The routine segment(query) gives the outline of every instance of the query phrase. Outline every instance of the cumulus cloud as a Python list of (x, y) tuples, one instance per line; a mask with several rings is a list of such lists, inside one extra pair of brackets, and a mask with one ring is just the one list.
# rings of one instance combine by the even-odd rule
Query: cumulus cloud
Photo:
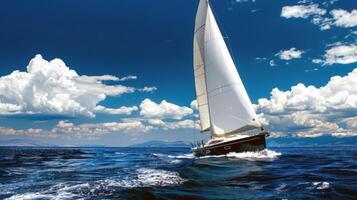
[(4, 127), (0, 127), (0, 135), (11, 136), (21, 136), (38, 137), (56, 138), (58, 136), (54, 134), (52, 134), (48, 131), (46, 131), (42, 129), (33, 128), (23, 129), (17, 129)]
[(290, 60), (294, 59), (301, 58), (301, 56), (304, 52), (305, 51), (296, 50), (296, 48), (292, 48), (288, 50), (281, 51), (275, 55), (277, 56), (282, 60)]
[(303, 5), (285, 6), (283, 7), (281, 12), (281, 16), (285, 18), (305, 18), (305, 19), (312, 15), (323, 15), (327, 12), (326, 11), (325, 9), (318, 8), (320, 7), (316, 4), (311, 4), (313, 5)]
[(122, 114), (127, 115), (131, 115), (133, 112), (138, 110), (138, 107), (136, 106), (129, 107), (123, 106), (119, 108), (115, 109), (111, 108), (107, 108), (99, 105), (100, 106), (96, 106), (94, 110), (96, 113), (113, 114), (118, 115)]
[(300, 137), (315, 137), (327, 134), (340, 137), (345, 136), (352, 136), (357, 135), (357, 129), (354, 128), (355, 122), (355, 118), (357, 111), (357, 68), (344, 77), (337, 76), (333, 77), (325, 86), (318, 88), (314, 86), (306, 86), (302, 84), (298, 84), (287, 91), (282, 91), (277, 88), (272, 90), (270, 99), (259, 99), (259, 104), (257, 110), (265, 114), (260, 117), (269, 124), (269, 128), (275, 131), (288, 133)]
[(160, 128), (164, 130), (184, 129), (195, 129), (199, 130), (200, 128), (199, 123), (196, 121), (190, 120), (188, 119), (179, 121), (169, 122), (164, 122), (163, 120), (157, 119), (151, 119), (147, 121), (149, 122), (148, 123), (152, 125)]
[(43, 137), (51, 138), (62, 137), (76, 138), (91, 139), (95, 139), (103, 135), (108, 134), (118, 134), (122, 133), (126, 134), (139, 133), (146, 133), (153, 129), (153, 127), (145, 124), (139, 120), (135, 120), (119, 122), (101, 123), (88, 123), (84, 124), (76, 125), (68, 121), (62, 121), (64, 120), (58, 122), (56, 126), (49, 130), (29, 128), (30, 129), (17, 129), (2, 127), (0, 127), (0, 135), (13, 136), (20, 136)]
[(56, 126), (49, 130), (32, 128), (26, 129), (17, 129), (4, 127), (0, 127), (0, 135), (9, 136), (20, 136), (41, 137), (50, 138), (65, 137), (70, 138), (93, 139), (97, 139), (104, 135), (109, 134), (138, 134), (147, 133), (154, 130), (161, 130), (168, 131), (166, 130), (185, 129), (192, 129), (199, 130), (199, 121), (196, 121), (188, 119), (175, 121), (166, 122), (160, 119), (129, 118), (121, 120), (120, 122), (96, 123), (88, 123), (77, 125), (71, 122), (66, 120), (62, 120), (58, 122)]
[(198, 110), (198, 104), (197, 100), (194, 100), (190, 103), (190, 107), (194, 110)]
[(316, 16), (310, 21), (314, 24), (319, 26), (322, 31), (330, 29), (333, 24), (333, 20), (330, 18), (320, 16)]
[(140, 105), (140, 115), (147, 118), (157, 118), (161, 119), (166, 118), (170, 118), (179, 120), (186, 116), (191, 115), (194, 111), (190, 108), (183, 106), (182, 107), (168, 102), (164, 100), (159, 104), (158, 104), (154, 102), (149, 99), (144, 99)]
[(313, 59), (313, 62), (317, 64), (329, 65), (338, 64), (349, 64), (357, 62), (357, 45), (353, 44), (347, 45), (342, 44), (338, 44), (326, 50), (325, 54), (322, 59)]
[[(309, 5), (304, 5), (284, 6), (281, 12), (281, 16), (288, 19), (291, 18), (297, 18), (310, 19), (313, 24), (320, 26), (320, 30), (326, 30), (330, 29), (333, 25), (337, 27), (349, 28), (357, 26), (357, 10), (355, 9), (350, 12), (342, 9), (335, 9), (330, 11), (329, 14), (331, 16), (327, 16), (327, 10), (325, 9), (319, 8), (318, 4), (311, 4)], [(335, 2), (331, 2), (332, 5)]]
[(129, 121), (121, 122), (99, 123), (75, 125), (67, 121), (60, 121), (55, 128), (50, 130), (51, 134), (58, 135), (72, 136), (91, 138), (96, 138), (102, 135), (110, 133), (144, 133), (148, 132), (154, 128), (144, 124), (139, 120), (133, 120)]
[(106, 85), (102, 81), (121, 81), (137, 78), (133, 76), (121, 78), (109, 75), (99, 76), (90, 76), (78, 75), (75, 71), (70, 69), (61, 59), (54, 59), (50, 61), (43, 59), (41, 55), (36, 55), (28, 64), (26, 72), (14, 71), (9, 75), (0, 77), (0, 114), (6, 115), (21, 114), (45, 114), (54, 115), (77, 116), (83, 116), (94, 117), (96, 111), (109, 113), (111, 112), (115, 113), (123, 109), (107, 109), (102, 106), (97, 107), (99, 102), (104, 100), (109, 96), (119, 96), (126, 93), (131, 93), (135, 91), (135, 88), (119, 85)]
[(357, 130), (357, 117), (353, 118), (351, 118), (346, 120), (346, 125), (347, 123), (348, 128), (352, 129)]
[(334, 24), (335, 25), (339, 27), (341, 27), (348, 28), (357, 26), (357, 10), (355, 9), (350, 12), (347, 11), (342, 9), (335, 9), (330, 12), (331, 15), (333, 16)]

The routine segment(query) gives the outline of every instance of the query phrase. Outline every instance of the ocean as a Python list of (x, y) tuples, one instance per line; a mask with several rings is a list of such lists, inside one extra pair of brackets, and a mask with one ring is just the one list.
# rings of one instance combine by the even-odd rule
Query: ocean
[(195, 158), (187, 148), (76, 148), (0, 147), (0, 199), (12, 200), (41, 199), (141, 199), (261, 199), (357, 199), (357, 147), (318, 147), (274, 148), (254, 153), (232, 153), (224, 156), (214, 157)]

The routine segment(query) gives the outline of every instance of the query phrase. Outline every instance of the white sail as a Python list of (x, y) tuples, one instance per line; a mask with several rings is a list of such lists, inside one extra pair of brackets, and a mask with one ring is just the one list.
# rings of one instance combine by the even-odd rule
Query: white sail
[[(202, 65), (204, 69), (202, 69), (201, 73), (205, 73), (206, 83), (206, 87), (208, 95), (207, 101), (209, 105), (209, 117), (211, 126), (211, 130), (214, 137), (223, 137), (232, 133), (237, 133), (261, 127), (251, 102), (246, 91), (230, 54), (228, 50), (207, 0), (201, 0), (201, 4), (207, 4), (206, 15), (205, 29), (204, 38), (204, 46), (200, 49), (204, 48), (203, 60)], [(200, 102), (205, 102), (206, 100)]]
[(210, 126), (210, 121), (208, 105), (207, 89), (206, 84), (204, 60), (204, 42), (205, 26), (207, 13), (207, 9), (208, 5), (207, 0), (201, 0), (198, 9), (196, 17), (195, 29), (194, 40), (194, 68), (195, 82), (196, 96), (198, 105), (198, 109), (200, 118), (201, 131), (205, 131), (209, 130)]

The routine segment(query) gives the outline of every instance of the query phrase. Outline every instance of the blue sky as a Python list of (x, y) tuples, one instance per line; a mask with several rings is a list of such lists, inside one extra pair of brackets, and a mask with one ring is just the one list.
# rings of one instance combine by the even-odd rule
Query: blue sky
[[(55, 144), (101, 144), (119, 146), (155, 139), (188, 141), (204, 137), (194, 128), (197, 124), (196, 111), (189, 106), (195, 98), (192, 59), (192, 47), (194, 20), (198, 1), (162, 0), (152, 1), (108, 0), (18, 1), (1, 2), (0, 9), (0, 82), (7, 87), (0, 88), (0, 139), (18, 138), (33, 139)], [(356, 135), (357, 92), (353, 88), (357, 76), (352, 71), (356, 68), (357, 58), (357, 6), (350, 0), (329, 1), (275, 1), (259, 0), (253, 1), (211, 0), (212, 7), (233, 56), (239, 72), (253, 103), (257, 105), (257, 111), (270, 129), (279, 137), (303, 137), (318, 137), (324, 135), (345, 139)], [(97, 76), (86, 86), (102, 90), (93, 92), (99, 97), (93, 98), (88, 94), (82, 96), (92, 101), (73, 98), (77, 93), (62, 87), (70, 87), (59, 80), (54, 82), (56, 89), (51, 90), (49, 85), (42, 86), (40, 81), (49, 80), (36, 73), (25, 81), (19, 76), (13, 77), (14, 83), (5, 82), (7, 76), (16, 70), (29, 73), (26, 67), (37, 54), (41, 54), (33, 65), (44, 71), (44, 65), (52, 69), (56, 64), (43, 64), (43, 60), (61, 59), (69, 69), (73, 70), (82, 78), (70, 84), (83, 84), (83, 76)], [(68, 94), (68, 109), (56, 108), (50, 98), (59, 94)], [(117, 110), (115, 114), (104, 111), (94, 110), (97, 105)], [(9, 94), (21, 87), (17, 83), (27, 84), (32, 89), (24, 89), (18, 94)], [(122, 78), (130, 75), (137, 78), (124, 81), (113, 80), (113, 76)], [(112, 88), (119, 85), (125, 87), (111, 95)], [(341, 76), (344, 81), (329, 81), (334, 76)], [(109, 123), (114, 123), (115, 130), (108, 128)], [(111, 75), (111, 78), (97, 78), (104, 75)], [(152, 91), (141, 91), (145, 86)], [(148, 130), (142, 134), (139, 128)], [(70, 103), (74, 99), (77, 107)], [(306, 87), (312, 84), (316, 89)], [(277, 89), (271, 98), (273, 88)], [(292, 88), (300, 83), (305, 85)], [(29, 90), (34, 97), (29, 98)], [(85, 114), (86, 110), (94, 115)], [(282, 98), (287, 102), (277, 101)], [(73, 133), (81, 128), (78, 134)], [(122, 106), (126, 106), (125, 114)], [(100, 131), (93, 131), (94, 127)]]

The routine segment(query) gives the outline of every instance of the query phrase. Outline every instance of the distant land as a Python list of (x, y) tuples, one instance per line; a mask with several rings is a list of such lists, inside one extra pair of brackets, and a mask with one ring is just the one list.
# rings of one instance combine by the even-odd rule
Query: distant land
[(55, 145), (48, 144), (37, 140), (27, 139), (6, 139), (4, 140), (0, 140), (0, 146), (20, 146), (33, 147), (44, 146), (42, 147), (49, 146), (53, 146)]
[(131, 147), (189, 147), (191, 146), (187, 143), (182, 141), (178, 141), (170, 142), (157, 140), (154, 140), (150, 141), (133, 145), (128, 146)]
[(270, 147), (293, 147), (314, 146), (357, 146), (357, 138), (356, 136), (352, 137), (341, 137), (323, 136), (319, 136), (321, 137), (311, 138), (301, 138), (297, 137), (293, 138), (283, 138), (285, 137), (277, 138), (268, 138), (267, 141), (267, 146)]

